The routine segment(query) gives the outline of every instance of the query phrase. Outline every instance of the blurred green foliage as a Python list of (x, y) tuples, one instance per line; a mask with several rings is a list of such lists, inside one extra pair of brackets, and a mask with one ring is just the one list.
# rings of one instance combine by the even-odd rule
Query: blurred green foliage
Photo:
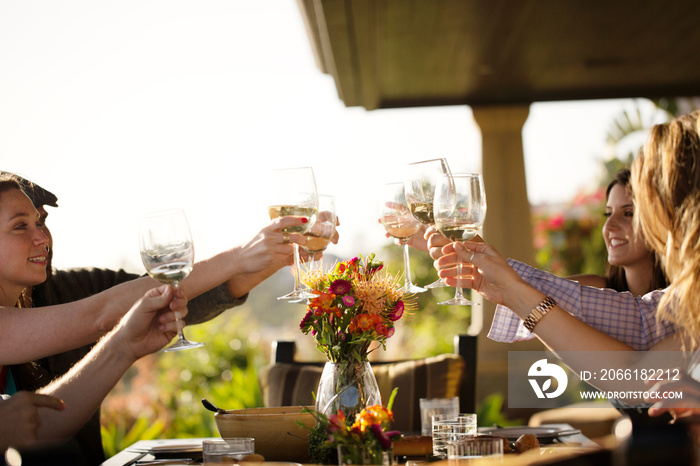
[(213, 414), (202, 406), (201, 399), (206, 398), (219, 407), (229, 409), (262, 406), (262, 398), (258, 384), (257, 371), (264, 362), (263, 353), (258, 345), (257, 323), (244, 307), (202, 324), (186, 328), (186, 334), (189, 339), (207, 343), (204, 347), (180, 352), (160, 353), (144, 358), (132, 367), (103, 403), (102, 414), (102, 438), (107, 458), (137, 441), (160, 438), (216, 437), (218, 433)]

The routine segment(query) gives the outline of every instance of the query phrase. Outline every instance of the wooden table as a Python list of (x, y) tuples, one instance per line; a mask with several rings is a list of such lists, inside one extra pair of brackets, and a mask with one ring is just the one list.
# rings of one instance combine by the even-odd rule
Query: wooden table
[[(200, 438), (192, 439), (178, 439), (146, 440), (137, 442), (106, 461), (101, 466), (132, 466), (147, 465), (149, 460), (153, 460), (155, 456), (148, 452), (155, 448), (164, 448), (182, 445), (200, 446), (198, 452), (196, 448), (180, 454), (170, 453), (164, 458), (164, 455), (159, 455), (159, 459), (170, 459), (172, 461), (152, 463), (149, 464), (168, 466), (173, 465), (201, 464), (201, 442), (206, 439)], [(563, 459), (601, 450), (600, 446), (581, 433), (576, 433), (559, 439), (556, 443), (543, 445), (539, 452), (533, 451), (520, 455), (505, 455), (501, 464), (526, 465), (534, 465), (546, 460), (548, 464), (559, 457)], [(552, 424), (551, 426), (560, 429), (572, 429), (568, 424)], [(448, 460), (443, 462), (429, 463), (431, 466), (448, 465)], [(474, 461), (474, 464), (488, 464), (493, 463), (485, 460)], [(192, 463), (187, 461), (193, 458), (200, 458), (200, 463)], [(281, 466), (279, 462), (275, 466)]]

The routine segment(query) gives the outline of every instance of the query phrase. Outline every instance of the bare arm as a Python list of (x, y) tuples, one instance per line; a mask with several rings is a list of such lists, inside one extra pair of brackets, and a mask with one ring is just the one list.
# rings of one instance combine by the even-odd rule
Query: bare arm
[(182, 291), (178, 291), (178, 298), (174, 298), (173, 288), (169, 286), (162, 286), (148, 291), (143, 298), (136, 303), (115, 328), (102, 339), (89, 354), (67, 373), (38, 392), (61, 398), (65, 403), (65, 411), (54, 411), (40, 408), (41, 426), (38, 432), (38, 441), (62, 440), (73, 435), (99, 406), (103, 399), (130, 366), (141, 357), (159, 350), (173, 339), (176, 333), (175, 323), (164, 325), (160, 323), (159, 317), (173, 307), (177, 307), (183, 316), (187, 313)]

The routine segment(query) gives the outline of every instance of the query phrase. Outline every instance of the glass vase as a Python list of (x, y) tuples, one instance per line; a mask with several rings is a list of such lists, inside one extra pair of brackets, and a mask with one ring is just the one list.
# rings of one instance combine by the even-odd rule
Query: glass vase
[(346, 419), (354, 420), (356, 414), (360, 413), (366, 406), (382, 405), (381, 397), (377, 382), (369, 362), (341, 363), (335, 363), (327, 362), (324, 367), (317, 390), (315, 410), (328, 416), (337, 413), (340, 408), (345, 415)]
[(359, 465), (374, 465), (391, 466), (394, 464), (393, 449), (391, 447), (387, 450), (383, 450), (378, 446), (371, 446), (364, 444), (359, 444), (355, 445), (340, 445), (337, 447), (338, 455), (338, 466)]

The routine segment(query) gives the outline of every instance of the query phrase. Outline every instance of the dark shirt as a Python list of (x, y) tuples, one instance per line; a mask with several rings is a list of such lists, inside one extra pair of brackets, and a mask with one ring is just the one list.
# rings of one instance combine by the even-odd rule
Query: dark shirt
[[(44, 283), (33, 288), (32, 293), (33, 306), (38, 307), (61, 304), (83, 299), (122, 283), (141, 277), (121, 270), (117, 271), (102, 269), (73, 269), (64, 271), (53, 271), (52, 277)], [(188, 310), (187, 323), (191, 325), (207, 321), (217, 316), (226, 310), (244, 303), (247, 297), (235, 298), (229, 292), (225, 283), (188, 301)], [(99, 464), (105, 460), (100, 431), (100, 410), (98, 409), (80, 430), (71, 441), (79, 446), (81, 456), (86, 457), (86, 464)], [(49, 375), (51, 380), (63, 374), (88, 353), (94, 344), (86, 346), (42, 359), (38, 363)]]

